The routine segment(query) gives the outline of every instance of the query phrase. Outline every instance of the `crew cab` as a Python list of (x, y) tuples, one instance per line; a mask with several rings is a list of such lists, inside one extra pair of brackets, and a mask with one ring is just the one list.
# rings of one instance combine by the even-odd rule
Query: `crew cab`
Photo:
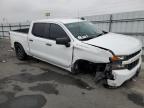
[(31, 56), (41, 60), (57, 66), (67, 70), (74, 74), (87, 71), (88, 72), (95, 72), (96, 74), (95, 79), (104, 79), (107, 85), (113, 87), (118, 87), (122, 85), (126, 81), (132, 78), (139, 73), (141, 65), (142, 43), (138, 40), (132, 37), (114, 33), (106, 32), (99, 29), (95, 25), (88, 21), (79, 19), (48, 19), (44, 20), (40, 20), (31, 22), (30, 28), (23, 29), (12, 31), (10, 31), (11, 47), (15, 49), (16, 55), (18, 59), (22, 60), (26, 59), (27, 56)]

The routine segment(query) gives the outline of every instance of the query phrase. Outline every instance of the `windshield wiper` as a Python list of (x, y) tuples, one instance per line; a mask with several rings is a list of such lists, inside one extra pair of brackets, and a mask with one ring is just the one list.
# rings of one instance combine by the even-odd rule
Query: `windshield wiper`
[(83, 41), (92, 39), (103, 35), (109, 33), (105, 31), (101, 31), (103, 32), (97, 35), (93, 34), (96, 36), (85, 37), (87, 38), (79, 39)]
[(102, 34), (98, 34), (97, 37), (101, 36), (105, 33), (100, 33)]
[(97, 37), (101, 36), (108, 33), (109, 32), (103, 31), (101, 32), (103, 33), (98, 34)]
[(108, 32), (103, 30), (102, 32), (105, 34), (109, 33)]
[(94, 38), (96, 38), (92, 36), (90, 37), (89, 37), (81, 39), (80, 40), (84, 41), (85, 40), (89, 40)]

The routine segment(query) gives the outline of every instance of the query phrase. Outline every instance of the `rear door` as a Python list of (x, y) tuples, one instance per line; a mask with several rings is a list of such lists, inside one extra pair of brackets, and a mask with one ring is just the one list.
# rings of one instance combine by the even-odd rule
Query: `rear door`
[(30, 51), (31, 55), (37, 57), (41, 59), (48, 60), (49, 60), (50, 55), (49, 57), (48, 55), (50, 54), (48, 53), (49, 49), (46, 54), (47, 46), (48, 45), (46, 45), (48, 41), (49, 36), (50, 24), (46, 23), (34, 23), (33, 25), (32, 32), (30, 34), (29, 39), (29, 43)]

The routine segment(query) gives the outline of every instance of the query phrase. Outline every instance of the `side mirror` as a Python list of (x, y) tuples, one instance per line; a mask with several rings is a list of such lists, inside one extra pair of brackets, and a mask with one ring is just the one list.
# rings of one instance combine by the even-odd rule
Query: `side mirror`
[(56, 38), (56, 44), (65, 45), (66, 47), (70, 47), (70, 39), (68, 38)]

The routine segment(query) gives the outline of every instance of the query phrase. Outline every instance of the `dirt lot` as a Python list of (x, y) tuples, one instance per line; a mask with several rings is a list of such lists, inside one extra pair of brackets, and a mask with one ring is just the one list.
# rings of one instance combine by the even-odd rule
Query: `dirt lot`
[(95, 84), (91, 75), (86, 74), (82, 74), (75, 76), (70, 75), (68, 72), (59, 68), (44, 62), (31, 58), (26, 61), (20, 61), (16, 59), (14, 52), (10, 49), (10, 45), (9, 40), (0, 39), (0, 108), (144, 108), (144, 73), (143, 68), (139, 77), (135, 80), (127, 82), (122, 87), (115, 89), (106, 89), (100, 84)]

